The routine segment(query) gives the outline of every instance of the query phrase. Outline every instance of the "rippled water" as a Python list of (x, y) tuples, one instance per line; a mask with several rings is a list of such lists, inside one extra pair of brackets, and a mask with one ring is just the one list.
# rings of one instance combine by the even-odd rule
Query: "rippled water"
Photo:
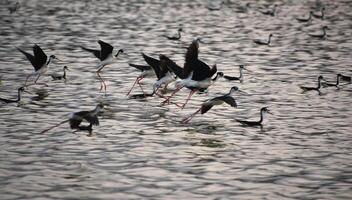
[[(326, 87), (319, 96), (316, 92), (301, 93), (300, 85), (315, 85), (317, 76), (322, 75), (329, 80), (335, 80), (337, 72), (352, 76), (351, 64), (352, 38), (352, 1), (290, 1), (278, 1), (278, 16), (272, 17), (258, 13), (259, 7), (271, 6), (272, 1), (229, 1), (218, 11), (208, 11), (207, 6), (220, 7), (220, 2), (188, 1), (135, 0), (131, 1), (61, 1), (35, 0), (21, 1), (21, 6), (17, 13), (9, 14), (6, 1), (2, 0), (0, 11), (0, 75), (3, 79), (0, 88), (1, 97), (15, 97), (17, 87), (21, 86), (32, 68), (22, 54), (16, 50), (16, 46), (31, 52), (32, 43), (37, 43), (49, 54), (54, 54), (66, 63), (55, 62), (50, 65), (49, 74), (54, 72), (61, 73), (62, 65), (69, 65), (68, 81), (51, 81), (51, 77), (44, 77), (38, 80), (49, 84), (29, 87), (20, 104), (0, 104), (0, 189), (1, 199), (244, 199), (351, 199), (352, 195), (351, 84), (338, 89)], [(139, 73), (127, 63), (144, 64), (141, 51), (156, 58), (160, 52), (167, 55), (183, 66), (185, 49), (193, 39), (201, 36), (204, 43), (200, 44), (200, 58), (210, 64), (216, 63), (219, 70), (232, 75), (238, 75), (238, 64), (244, 64), (252, 72), (245, 72), (244, 83), (220, 80), (205, 94), (196, 94), (185, 109), (181, 110), (173, 105), (160, 106), (161, 99), (156, 97), (145, 100), (130, 99), (125, 95)], [(98, 102), (105, 102), (108, 106), (100, 117), (101, 126), (94, 127), (94, 133), (90, 138), (85, 131), (72, 134), (67, 123), (45, 134), (39, 132), (66, 119), (71, 112), (92, 109)], [(98, 38), (126, 50), (117, 63), (105, 68), (103, 75), (108, 84), (107, 93), (99, 92), (99, 81), (96, 76), (97, 60), (90, 54), (81, 50), (78, 46), (97, 47)], [(197, 116), (188, 124), (180, 124), (181, 120), (196, 110), (204, 100), (226, 92), (234, 85), (239, 86), (248, 95), (234, 95), (239, 107), (235, 109), (225, 105), (215, 107), (206, 114)], [(263, 128), (244, 127), (233, 119), (257, 119), (260, 107), (269, 105), (274, 114), (266, 117)], [(299, 23), (293, 18), (306, 16), (311, 8), (317, 10), (323, 5), (326, 9), (326, 20), (315, 19), (308, 23)], [(307, 33), (318, 33), (323, 25), (329, 25), (328, 36), (325, 40), (311, 38)], [(271, 47), (255, 45), (252, 40), (258, 38), (266, 38), (269, 33), (274, 33)], [(181, 41), (169, 41), (161, 35), (174, 35), (180, 26), (184, 31)], [(173, 99), (178, 102), (183, 102), (189, 92), (185, 89)], [(150, 78), (143, 81), (145, 90), (150, 90), (154, 80)], [(244, 9), (246, 2), (251, 2), (250, 8)], [(137, 87), (134, 93), (140, 93)]]

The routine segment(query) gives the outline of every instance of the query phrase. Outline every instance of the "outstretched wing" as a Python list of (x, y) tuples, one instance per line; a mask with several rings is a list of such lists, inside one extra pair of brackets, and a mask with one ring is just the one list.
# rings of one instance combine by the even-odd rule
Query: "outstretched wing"
[(204, 103), (201, 107), (201, 114), (203, 114), (210, 110), (214, 105), (209, 103)]
[(33, 47), (34, 56), (36, 61), (36, 71), (38, 67), (38, 69), (45, 64), (46, 64), (47, 60), (47, 56), (39, 46), (36, 43)]
[(187, 50), (185, 57), (185, 61), (183, 73), (184, 73), (183, 77), (188, 77), (190, 74), (194, 69), (195, 65), (198, 60), (198, 53), (199, 55), (198, 47), (199, 49), (198, 41), (196, 40), (194, 40), (190, 45)]
[(160, 55), (160, 59), (165, 60), (166, 66), (168, 67), (169, 71), (171, 71), (178, 77), (182, 79), (184, 79), (188, 77), (184, 77), (183, 70), (183, 68), (179, 66), (174, 62), (166, 56), (164, 55)]
[(101, 61), (106, 59), (111, 53), (112, 55), (113, 47), (111, 45), (101, 40), (99, 40), (98, 43), (100, 44), (101, 48), (100, 55), (100, 59)]
[(17, 50), (18, 50), (23, 54), (26, 56), (26, 57), (31, 63), (35, 69), (36, 70), (37, 70), (37, 66), (34, 56), (28, 53), (17, 47), (16, 46)]
[(235, 100), (232, 96), (224, 95), (225, 96), (215, 97), (214, 100), (219, 100), (224, 102), (233, 107), (237, 107), (237, 104)]
[(83, 117), (85, 118), (84, 119), (88, 121), (90, 124), (98, 126), (99, 125), (99, 121), (97, 115), (87, 115)]
[(159, 80), (160, 78), (160, 71), (161, 73), (160, 66), (160, 61), (151, 57), (148, 56), (143, 53), (142, 54), (142, 55), (147, 64), (151, 66), (153, 68), (156, 75)]
[(94, 54), (95, 57), (101, 60), (100, 55), (100, 50), (98, 50), (86, 48), (82, 46), (79, 46), (84, 50)]
[(141, 71), (151, 70), (150, 69), (152, 68), (148, 65), (141, 65), (133, 64), (129, 63), (130, 66), (135, 68)]

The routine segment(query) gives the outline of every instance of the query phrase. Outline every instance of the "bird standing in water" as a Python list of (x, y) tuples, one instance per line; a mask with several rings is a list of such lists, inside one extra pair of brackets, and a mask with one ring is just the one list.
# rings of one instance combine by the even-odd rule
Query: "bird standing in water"
[[(100, 111), (104, 108), (104, 104), (100, 103), (95, 107), (95, 109), (88, 111), (83, 111), (77, 112), (70, 114), (70, 116), (68, 120), (63, 121), (58, 124), (47, 129), (41, 132), (42, 133), (44, 133), (57, 127), (67, 122), (69, 122), (70, 126), (71, 129), (84, 130), (88, 130), (91, 134), (92, 130), (92, 127), (93, 125), (98, 126), (99, 124), (98, 115)], [(89, 123), (89, 125), (88, 126), (80, 125), (83, 121), (85, 121)]]
[(127, 94), (127, 96), (131, 93), (135, 85), (138, 84), (144, 94), (143, 89), (140, 83), (141, 80), (147, 77), (155, 76), (155, 72), (153, 70), (151, 66), (147, 65), (140, 65), (132, 64), (130, 63), (129, 65), (141, 71), (142, 72), (136, 79), (133, 85)]
[(318, 85), (317, 87), (313, 87), (301, 86), (299, 87), (304, 91), (302, 92), (311, 91), (318, 91), (320, 94), (321, 82), (322, 80), (326, 80), (322, 77), (324, 76), (319, 76), (318, 79)]
[(109, 44), (101, 40), (98, 41), (98, 42), (101, 48), (102, 49), (98, 50), (88, 48), (81, 46), (82, 49), (89, 52), (93, 53), (95, 57), (99, 59), (100, 61), (99, 66), (98, 64), (98, 69), (96, 72), (100, 81), (101, 86), (100, 89), (101, 91), (104, 87), (105, 92), (106, 90), (106, 86), (105, 82), (102, 78), (100, 74), (101, 70), (106, 66), (111, 64), (114, 63), (117, 58), (119, 54), (124, 52), (123, 49), (119, 49), (117, 53), (113, 56), (113, 47)]

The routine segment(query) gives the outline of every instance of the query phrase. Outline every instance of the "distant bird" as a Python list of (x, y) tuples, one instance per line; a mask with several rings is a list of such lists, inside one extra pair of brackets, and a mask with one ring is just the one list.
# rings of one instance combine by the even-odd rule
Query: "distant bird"
[(315, 18), (324, 19), (324, 13), (325, 9), (326, 8), (322, 7), (319, 14), (316, 13), (312, 13), (312, 14)]
[(63, 69), (63, 75), (54, 74), (50, 76), (54, 79), (52, 80), (60, 80), (65, 79), (66, 81), (66, 70), (69, 70), (67, 66), (64, 66)]
[(352, 83), (352, 79), (351, 76), (347, 76), (340, 74), (340, 76), (341, 80), (349, 83)]
[(8, 8), (8, 9), (10, 13), (11, 14), (17, 11), (20, 7), (20, 3), (18, 2), (15, 3), (15, 4), (9, 7)]
[(231, 96), (234, 92), (239, 91), (238, 87), (235, 86), (231, 88), (231, 90), (227, 94), (210, 99), (204, 102), (199, 109), (188, 117), (182, 120), (182, 123), (188, 123), (194, 116), (200, 112), (203, 114), (209, 111), (213, 106), (218, 105), (225, 103), (233, 107), (237, 107), (237, 105), (235, 99)]
[(99, 59), (100, 61), (99, 66), (98, 64), (98, 69), (96, 72), (100, 81), (101, 85), (100, 90), (104, 89), (106, 92), (106, 86), (105, 82), (100, 75), (100, 71), (107, 65), (109, 65), (113, 63), (117, 58), (119, 54), (124, 52), (123, 49), (119, 49), (117, 53), (113, 56), (113, 47), (109, 44), (101, 40), (98, 40), (98, 42), (101, 48), (101, 50), (98, 50), (86, 48), (82, 46), (79, 46), (84, 50), (93, 53), (95, 57)]
[(266, 41), (265, 41), (258, 39), (254, 39), (253, 42), (259, 45), (268, 45), (269, 47), (271, 40), (271, 36), (272, 38), (273, 34), (269, 34), (268, 40)]
[(225, 2), (224, 1), (220, 1), (222, 2), (218, 5), (216, 5), (210, 4), (213, 2), (209, 2), (207, 6), (205, 7), (210, 11), (216, 11), (221, 10), (223, 5), (225, 5)]
[(212, 76), (217, 73), (217, 68), (215, 64), (211, 69), (207, 64), (198, 59), (199, 47), (198, 40), (194, 40), (188, 48), (186, 53), (185, 58), (184, 68), (179, 67), (178, 65), (169, 59), (165, 58), (166, 64), (174, 74), (182, 80), (176, 80), (176, 89), (163, 103), (169, 102), (170, 98), (174, 95), (181, 89), (185, 87), (192, 90), (191, 91), (188, 97), (182, 107), (183, 109), (187, 103), (195, 92), (198, 91), (204, 92), (212, 83)]
[[(157, 81), (153, 84), (153, 93), (155, 93), (157, 94), (158, 89), (163, 86), (164, 86), (164, 92), (167, 88), (168, 84), (174, 81), (175, 81), (174, 75), (172, 71), (167, 67), (166, 63), (166, 59), (169, 59), (164, 55), (159, 55), (159, 60), (156, 59), (148, 56), (146, 54), (142, 53), (142, 55), (147, 64), (151, 66), (153, 69), (157, 77)], [(160, 96), (164, 96), (162, 95), (157, 95)]]
[(24, 87), (20, 87), (19, 89), (18, 87), (18, 94), (17, 99), (13, 100), (9, 99), (0, 98), (0, 102), (1, 101), (5, 103), (15, 103), (20, 101), (21, 99), (21, 93), (25, 91)]
[[(77, 112), (70, 114), (70, 116), (68, 120), (63, 121), (58, 124), (47, 129), (41, 132), (42, 133), (44, 133), (63, 124), (67, 122), (69, 122), (70, 126), (71, 129), (84, 130), (89, 130), (90, 134), (92, 130), (92, 126), (94, 125), (98, 126), (99, 124), (98, 115), (100, 111), (104, 108), (104, 104), (100, 103), (94, 108), (96, 109), (88, 111), (83, 111)], [(84, 121), (85, 121), (89, 123), (89, 126), (83, 126), (79, 125)]]
[(228, 80), (233, 81), (239, 80), (241, 83), (243, 80), (243, 70), (245, 70), (247, 69), (243, 66), (245, 65), (239, 65), (239, 73), (240, 73), (239, 77), (236, 77), (224, 75), (224, 78)]
[(264, 114), (267, 113), (272, 114), (268, 108), (267, 107), (263, 107), (262, 109), (261, 107), (260, 114), (260, 120), (258, 121), (249, 121), (236, 119), (234, 119), (238, 122), (244, 125), (249, 126), (262, 126), (262, 123), (264, 119)]
[(276, 14), (276, 10), (278, 5), (276, 3), (273, 8), (269, 10), (262, 11), (262, 9), (260, 12), (265, 15), (275, 16)]
[(140, 81), (145, 78), (155, 76), (155, 73), (151, 66), (147, 65), (138, 65), (129, 63), (130, 66), (135, 68), (141, 71), (141, 73), (136, 79), (133, 85), (127, 94), (127, 96), (131, 93), (135, 85), (138, 84), (143, 92), (143, 89), (141, 85), (140, 86)]
[(324, 81), (326, 80), (322, 77), (324, 76), (319, 76), (318, 79), (318, 86), (316, 87), (312, 87), (300, 86), (300, 87), (304, 92), (309, 91), (316, 91), (320, 92), (319, 89), (320, 91), (321, 85), (321, 81), (324, 80)]
[(323, 26), (322, 29), (323, 33), (321, 34), (308, 34), (312, 37), (319, 38), (325, 38), (327, 34), (326, 31), (328, 28), (328, 26)]
[(297, 18), (295, 19), (299, 22), (307, 22), (311, 20), (312, 18), (313, 11), (310, 11), (309, 13), (309, 17), (307, 18)]
[(178, 31), (178, 35), (176, 36), (170, 36), (164, 35), (167, 39), (172, 40), (180, 40), (181, 38), (181, 32), (183, 31), (182, 28), (179, 28)]
[(48, 69), (48, 66), (53, 58), (54, 59), (61, 60), (57, 58), (56, 59), (55, 55), (51, 55), (48, 60), (47, 57), (47, 56), (40, 47), (36, 44), (33, 47), (34, 56), (24, 51), (19, 48), (17, 48), (20, 52), (24, 54), (29, 61), (30, 61), (34, 68), (34, 70), (31, 74), (27, 76), (25, 83), (25, 87), (26, 85), (28, 80), (31, 76), (35, 76), (38, 75), (34, 83), (36, 83), (41, 75), (45, 74)]

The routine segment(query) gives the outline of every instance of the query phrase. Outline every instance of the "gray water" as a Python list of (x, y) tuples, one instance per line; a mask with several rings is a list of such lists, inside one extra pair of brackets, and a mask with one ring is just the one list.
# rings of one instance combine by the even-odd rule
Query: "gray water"
[[(327, 80), (335, 81), (337, 72), (352, 76), (351, 64), (352, 40), (352, 1), (317, 1), (275, 1), (278, 5), (278, 15), (274, 17), (266, 16), (257, 11), (262, 7), (273, 5), (272, 1), (252, 1), (248, 11), (242, 9), (248, 1), (230, 1), (218, 11), (209, 11), (207, 1), (163, 1), (159, 0), (105, 1), (60, 1), (36, 0), (20, 1), (21, 7), (17, 12), (10, 15), (7, 9), (8, 4), (2, 0), (0, 12), (0, 75), (3, 79), (0, 88), (0, 97), (16, 98), (17, 88), (23, 84), (27, 75), (33, 71), (32, 66), (15, 47), (19, 47), (30, 52), (34, 42), (40, 45), (48, 55), (54, 54), (65, 62), (53, 61), (47, 74), (60, 73), (64, 64), (70, 67), (67, 81), (52, 81), (49, 76), (40, 78), (39, 85), (29, 87), (20, 103), (0, 104), (0, 199), (280, 199), (352, 199), (351, 85), (346, 85), (339, 88), (323, 88), (320, 95), (316, 92), (301, 93), (300, 85), (315, 86), (319, 75), (323, 75)], [(217, 64), (218, 70), (234, 76), (238, 74), (238, 64), (244, 64), (252, 72), (245, 72), (243, 83), (231, 82), (221, 79), (212, 86), (206, 94), (195, 94), (185, 109), (181, 110), (174, 105), (160, 106), (161, 99), (157, 97), (139, 100), (130, 99), (125, 95), (140, 72), (130, 67), (127, 63), (144, 64), (141, 51), (156, 58), (161, 52), (183, 66), (185, 49), (196, 37), (202, 37), (199, 58), (210, 65)], [(38, 134), (43, 130), (64, 120), (73, 112), (93, 109), (98, 102), (104, 102), (107, 106), (99, 118), (101, 126), (95, 127), (92, 135), (82, 131), (75, 133), (65, 124), (44, 134)], [(99, 82), (95, 73), (98, 62), (92, 55), (79, 49), (79, 45), (99, 49), (98, 39), (109, 42), (117, 49), (123, 48), (126, 54), (122, 54), (116, 63), (105, 68), (102, 74), (107, 83), (107, 92), (99, 92)], [(232, 108), (227, 105), (216, 106), (204, 115), (198, 115), (188, 125), (179, 122), (197, 110), (204, 100), (227, 92), (233, 86), (237, 86), (248, 94), (234, 94), (239, 108)], [(265, 118), (263, 127), (244, 127), (234, 119), (259, 119), (259, 109), (267, 105), (273, 113)], [(307, 23), (299, 23), (293, 18), (307, 16), (310, 9), (318, 10), (321, 5), (327, 9), (325, 20), (316, 19)], [(311, 38), (307, 33), (319, 33), (322, 25), (330, 27), (326, 40)], [(266, 39), (270, 32), (274, 34), (271, 47), (253, 44), (252, 39)], [(181, 41), (169, 41), (162, 35), (174, 35), (180, 26), (184, 31)], [(182, 104), (188, 94), (189, 90), (182, 90), (173, 100)], [(146, 78), (143, 82), (144, 89), (150, 92), (155, 78)], [(220, 2), (212, 1), (213, 7), (219, 7)], [(133, 94), (141, 93), (137, 86)]]

